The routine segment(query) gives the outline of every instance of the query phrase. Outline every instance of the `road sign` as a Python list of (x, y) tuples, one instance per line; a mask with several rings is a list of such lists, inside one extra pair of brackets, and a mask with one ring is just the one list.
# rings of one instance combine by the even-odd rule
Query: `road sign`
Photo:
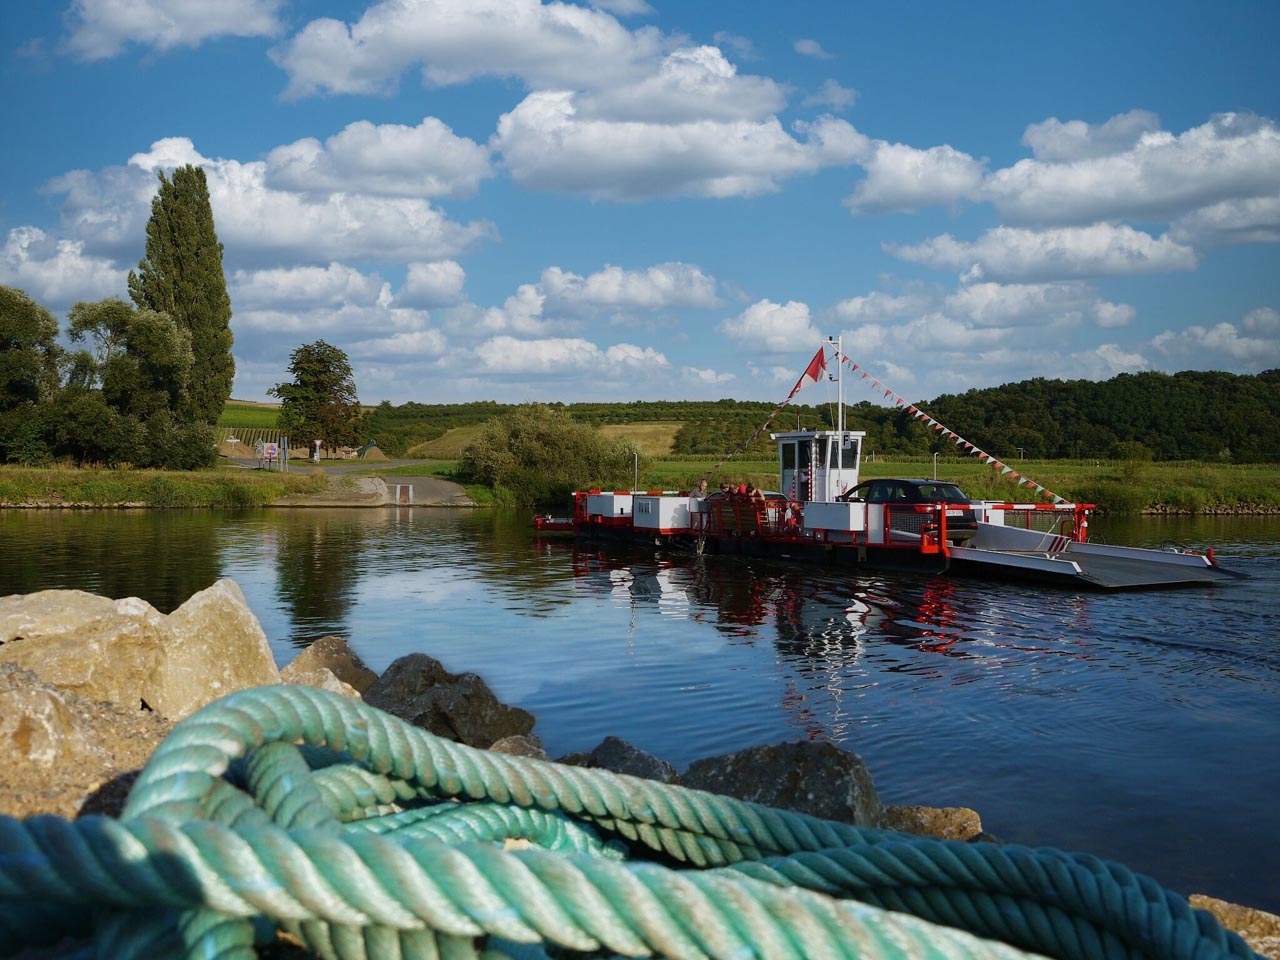
[(269, 442), (264, 445), (263, 456), (264, 460), (272, 461), (277, 460), (279, 456), (279, 447), (277, 443)]

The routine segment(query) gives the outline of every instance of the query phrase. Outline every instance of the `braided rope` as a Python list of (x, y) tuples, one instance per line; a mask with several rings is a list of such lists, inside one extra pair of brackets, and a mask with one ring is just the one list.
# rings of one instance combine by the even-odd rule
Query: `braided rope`
[[(562, 956), (564, 951), (681, 958), (941, 957), (1012, 958), (1029, 949), (1072, 960), (1096, 957), (1252, 958), (1243, 941), (1153, 882), (1114, 864), (1055, 851), (942, 842), (837, 823), (637, 778), (481, 751), (441, 739), (361, 703), (305, 687), (265, 687), (225, 697), (180, 723), (161, 744), (134, 786), (122, 819), (0, 818), (0, 957), (66, 935), (95, 937), (98, 956), (247, 958), (277, 927), (292, 932), (319, 956), (339, 960)], [(506, 839), (529, 839), (532, 849), (500, 850)], [(622, 848), (660, 861), (621, 860)]]

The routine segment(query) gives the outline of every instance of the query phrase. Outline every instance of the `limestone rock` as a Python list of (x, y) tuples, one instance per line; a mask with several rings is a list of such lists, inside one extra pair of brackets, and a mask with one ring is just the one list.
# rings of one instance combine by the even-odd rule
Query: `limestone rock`
[(494, 742), (488, 749), (492, 752), (504, 753), (509, 755), (522, 756), (543, 760), (549, 759), (547, 754), (540, 740), (536, 735), (530, 734), (526, 735), (515, 735), (504, 737)]
[(355, 699), (362, 699), (359, 691), (338, 677), (327, 667), (317, 667), (307, 670), (296, 669), (293, 662), (281, 671), (281, 682), (306, 686), (316, 689), (324, 690)]
[(19, 817), (50, 813), (70, 818), (86, 811), (118, 815), (132, 779), (170, 728), (157, 714), (89, 700), (57, 688), (11, 663), (0, 663), (0, 814)]
[(412, 654), (395, 660), (377, 681), (364, 692), (365, 702), (436, 734), (472, 746), (484, 748), (505, 737), (531, 733), (535, 720), (527, 711), (500, 703), (482, 679), (473, 673), (451, 674), (435, 659), (423, 654)]
[(679, 779), (676, 769), (670, 764), (618, 737), (608, 736), (588, 754), (583, 766), (606, 769), (614, 772), (667, 783), (677, 783)]
[(47, 683), (86, 698), (136, 710), (144, 706), (171, 720), (183, 718), (203, 705), (237, 690), (280, 681), (266, 637), (235, 582), (225, 579), (196, 594), (167, 617), (139, 598), (112, 600), (79, 591), (51, 591), (0, 598), (0, 662), (12, 662), (36, 674)]
[(221, 579), (208, 588), (193, 595), (166, 619), (170, 638), (157, 673), (157, 702), (150, 705), (168, 719), (181, 719), (200, 707), (235, 691), (279, 682), (280, 677), (267, 639), (258, 620), (249, 608), (238, 585), (230, 579)]
[(1188, 899), (1193, 908), (1205, 910), (1213, 914), (1226, 929), (1234, 931), (1242, 937), (1257, 954), (1270, 960), (1280, 960), (1280, 916), (1256, 909), (1238, 905), (1199, 894), (1193, 894)]
[[(0, 689), (0, 754), (17, 764), (29, 764), (44, 768), (72, 763), (86, 757), (99, 762), (104, 758), (101, 751), (84, 737), (84, 732), (76, 727), (73, 713), (67, 702), (67, 695), (47, 686), (33, 683), (15, 688)], [(20, 670), (14, 664), (4, 664), (8, 671)], [(23, 672), (34, 681), (35, 675)]]
[(888, 829), (949, 840), (971, 840), (983, 834), (981, 819), (977, 812), (969, 808), (959, 807), (938, 808), (923, 806), (888, 806), (885, 811), (882, 826)]
[(137, 598), (114, 600), (75, 590), (52, 590), (0, 598), (0, 659), (32, 671), (48, 683), (88, 698), (138, 709), (144, 699), (154, 708), (155, 676), (165, 645), (164, 616), (148, 603)]
[(862, 758), (828, 743), (794, 742), (770, 746), (755, 747), (722, 756), (695, 761), (684, 774), (682, 782), (685, 786), (728, 795), (752, 802), (865, 826), (880, 826), (883, 816), (883, 806)]
[(377, 674), (368, 668), (341, 637), (331, 635), (319, 638), (299, 653), (281, 672), (281, 679), (289, 683), (302, 682), (291, 678), (296, 672), (308, 672), (318, 668), (324, 668), (330, 671), (336, 678), (362, 694), (377, 680)]

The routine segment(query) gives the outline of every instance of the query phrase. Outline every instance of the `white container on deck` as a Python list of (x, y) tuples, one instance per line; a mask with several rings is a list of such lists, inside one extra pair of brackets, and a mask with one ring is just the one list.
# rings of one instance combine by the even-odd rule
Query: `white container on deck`
[(859, 502), (809, 502), (804, 505), (803, 524), (806, 531), (824, 534), (826, 539), (837, 542), (849, 542), (852, 538), (852, 532), (865, 530), (867, 521), (867, 504)]
[(625, 517), (632, 515), (632, 493), (612, 492), (588, 495), (587, 511), (590, 516), (599, 516), (609, 518)]
[(651, 531), (658, 533), (687, 533), (690, 529), (690, 500), (686, 497), (673, 497), (653, 495), (636, 495), (634, 499), (633, 512), (633, 525), (636, 529)]

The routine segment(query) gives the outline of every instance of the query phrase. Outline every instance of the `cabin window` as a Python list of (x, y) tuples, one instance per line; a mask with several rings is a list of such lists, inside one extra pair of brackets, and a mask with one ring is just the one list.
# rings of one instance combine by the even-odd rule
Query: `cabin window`
[(794, 470), (796, 465), (796, 444), (792, 443), (785, 443), (781, 445), (781, 466), (783, 470)]
[(858, 444), (857, 440), (847, 439), (841, 445), (840, 467), (850, 469), (857, 467)]
[(826, 454), (826, 442), (818, 442), (815, 446), (816, 459), (816, 466), (825, 466), (827, 461)]
[(797, 445), (798, 461), (798, 465), (799, 469), (806, 469), (810, 464), (810, 445), (807, 441)]

